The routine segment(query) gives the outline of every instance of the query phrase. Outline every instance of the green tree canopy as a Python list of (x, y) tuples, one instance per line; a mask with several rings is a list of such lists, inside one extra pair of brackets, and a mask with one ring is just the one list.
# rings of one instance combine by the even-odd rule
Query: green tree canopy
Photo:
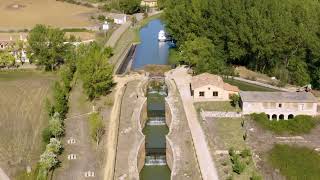
[[(288, 78), (283, 78), (288, 82), (300, 85), (312, 82), (314, 86), (320, 86), (317, 82), (320, 78), (319, 74), (320, 44), (320, 2), (317, 0), (307, 0), (303, 1), (297, 0), (240, 0), (236, 1), (222, 0), (167, 0), (165, 12), (166, 26), (168, 32), (173, 35), (178, 42), (178, 47), (184, 47), (185, 42), (192, 40), (196, 37), (204, 37), (212, 41), (215, 52), (222, 55), (224, 62), (230, 65), (243, 65), (251, 69), (274, 76)], [(198, 63), (202, 63), (208, 59), (198, 61)]]
[(113, 84), (113, 68), (108, 61), (113, 51), (109, 48), (100, 47), (96, 42), (91, 44), (80, 47), (78, 55), (79, 56), (79, 60), (77, 65), (80, 76), (83, 82), (83, 85), (85, 92), (88, 96), (90, 100), (92, 100), (100, 96), (108, 93)]
[(28, 51), (31, 56), (31, 59), (37, 63), (39, 65), (44, 66), (46, 70), (50, 70), (52, 71), (57, 67), (64, 62), (64, 57), (66, 53), (67, 47), (64, 43), (65, 39), (65, 34), (62, 30), (55, 28), (48, 27), (44, 25), (36, 25), (30, 32), (28, 36), (29, 51)]

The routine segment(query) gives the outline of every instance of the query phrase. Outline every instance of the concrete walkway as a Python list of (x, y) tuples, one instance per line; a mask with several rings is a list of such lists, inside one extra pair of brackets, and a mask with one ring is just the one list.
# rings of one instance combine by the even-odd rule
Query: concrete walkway
[(187, 69), (183, 67), (179, 67), (167, 73), (166, 75), (168, 79), (173, 79), (178, 87), (186, 114), (188, 123), (190, 129), (196, 152), (203, 180), (218, 180), (218, 174), (213, 160), (210, 154), (208, 145), (207, 144), (205, 135), (197, 118), (197, 113), (193, 105), (193, 100), (190, 94), (189, 84), (191, 81), (191, 76), (187, 73)]
[(9, 178), (1, 168), (0, 169), (0, 180), (11, 180)]
[(142, 79), (145, 77), (136, 73), (135, 75), (133, 75), (121, 77), (114, 76), (114, 80), (117, 84), (115, 90), (115, 98), (114, 103), (111, 114), (110, 115), (110, 121), (107, 134), (107, 142), (105, 148), (107, 149), (106, 158), (106, 162), (104, 170), (104, 180), (110, 180), (114, 179), (114, 175), (116, 156), (117, 141), (118, 133), (119, 120), (122, 97), (124, 93), (125, 88), (123, 87), (130, 81)]

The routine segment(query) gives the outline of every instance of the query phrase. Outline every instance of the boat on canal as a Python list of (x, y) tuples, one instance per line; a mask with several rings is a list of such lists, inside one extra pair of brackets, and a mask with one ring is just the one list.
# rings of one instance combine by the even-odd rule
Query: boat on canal
[(164, 30), (160, 30), (158, 34), (158, 39), (161, 43), (162, 42), (166, 41), (167, 37), (166, 39), (166, 34)]

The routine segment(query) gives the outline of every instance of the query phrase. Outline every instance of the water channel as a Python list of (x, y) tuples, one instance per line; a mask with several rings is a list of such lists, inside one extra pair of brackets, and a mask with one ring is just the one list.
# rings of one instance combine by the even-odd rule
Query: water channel
[[(144, 127), (143, 132), (145, 136), (145, 144), (146, 152), (145, 163), (140, 173), (140, 180), (170, 180), (171, 172), (166, 161), (166, 136), (169, 131), (166, 121), (165, 114), (165, 98), (167, 95), (167, 88), (163, 80), (151, 80), (148, 85), (147, 90), (147, 113), (148, 119)], [(151, 21), (144, 27), (140, 30), (141, 43), (137, 46), (132, 68), (135, 69), (139, 69), (148, 64), (167, 64), (167, 60), (170, 46), (168, 42), (158, 42), (158, 32), (164, 29), (163, 23), (158, 19)]]
[(167, 64), (168, 62), (168, 56), (169, 52), (170, 44), (169, 42), (158, 42), (158, 34), (160, 30), (164, 30), (164, 26), (160, 19), (156, 19), (151, 21), (145, 26), (140, 30), (140, 35), (141, 43), (137, 46), (134, 60), (132, 68), (137, 69), (141, 68), (145, 65), (150, 64)]

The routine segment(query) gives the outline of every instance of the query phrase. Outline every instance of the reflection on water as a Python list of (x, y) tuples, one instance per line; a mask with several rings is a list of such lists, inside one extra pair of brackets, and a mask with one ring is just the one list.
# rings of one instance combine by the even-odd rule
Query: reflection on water
[(163, 26), (162, 22), (158, 19), (152, 21), (147, 25), (140, 30), (140, 34), (141, 42), (142, 43), (137, 46), (135, 57), (133, 64), (133, 69), (138, 69), (148, 64), (167, 64), (168, 55), (169, 49), (169, 42), (159, 42), (158, 39), (158, 35), (159, 31), (164, 29), (164, 24)]

